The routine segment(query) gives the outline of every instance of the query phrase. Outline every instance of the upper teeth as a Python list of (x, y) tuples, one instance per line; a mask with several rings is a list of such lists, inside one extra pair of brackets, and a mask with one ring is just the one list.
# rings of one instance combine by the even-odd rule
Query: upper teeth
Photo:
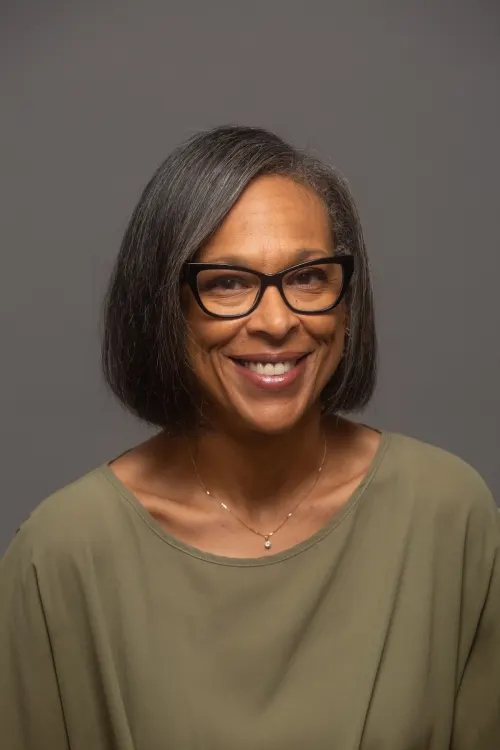
[(296, 362), (295, 360), (289, 361), (273, 363), (245, 362), (244, 365), (259, 374), (272, 376), (275, 375), (281, 375), (290, 370), (295, 366)]

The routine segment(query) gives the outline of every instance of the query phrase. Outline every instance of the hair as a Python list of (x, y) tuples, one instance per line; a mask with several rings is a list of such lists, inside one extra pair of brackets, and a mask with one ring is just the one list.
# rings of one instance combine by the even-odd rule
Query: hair
[(369, 402), (375, 387), (377, 354), (373, 301), (368, 260), (359, 216), (346, 181), (338, 171), (305, 152), (294, 148), (275, 134), (260, 128), (237, 126), (223, 126), (196, 135), (174, 150), (159, 167), (143, 191), (126, 229), (110, 280), (104, 304), (104, 326), (102, 344), (102, 363), (105, 380), (122, 405), (145, 422), (176, 434), (192, 431), (201, 423), (197, 384), (187, 356), (187, 326), (181, 305), (180, 284), (185, 263), (192, 260), (218, 227), (251, 181), (263, 175), (286, 176), (314, 190), (323, 200), (330, 216), (335, 254), (354, 256), (355, 270), (345, 298), (348, 309), (349, 329), (343, 357), (321, 395), (323, 411), (328, 414), (359, 411)]

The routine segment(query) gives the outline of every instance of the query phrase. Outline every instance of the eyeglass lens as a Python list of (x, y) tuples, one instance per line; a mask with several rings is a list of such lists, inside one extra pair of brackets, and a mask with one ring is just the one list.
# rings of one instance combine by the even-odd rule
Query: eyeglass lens
[[(201, 301), (205, 308), (213, 314), (225, 316), (246, 314), (252, 307), (260, 291), (260, 278), (251, 272), (225, 269), (204, 269), (197, 275), (197, 286)], [(343, 284), (343, 270), (341, 264), (323, 264), (319, 263), (291, 271), (283, 277), (283, 292), (288, 303), (298, 312), (311, 312), (320, 311), (334, 305), (340, 295)]]

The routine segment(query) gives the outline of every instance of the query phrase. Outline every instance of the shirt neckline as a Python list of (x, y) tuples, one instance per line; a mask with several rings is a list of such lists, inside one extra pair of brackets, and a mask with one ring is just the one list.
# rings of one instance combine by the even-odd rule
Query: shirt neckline
[(125, 486), (109, 466), (110, 460), (98, 467), (95, 471), (107, 480), (154, 534), (170, 546), (190, 556), (212, 564), (233, 567), (259, 567), (273, 565), (295, 557), (318, 543), (327, 536), (347, 518), (358, 504), (377, 473), (391, 442), (392, 434), (381, 430), (379, 444), (370, 464), (364, 476), (345, 504), (319, 529), (306, 539), (280, 552), (260, 557), (240, 558), (219, 555), (202, 550), (184, 542), (163, 528), (146, 509), (134, 493)]

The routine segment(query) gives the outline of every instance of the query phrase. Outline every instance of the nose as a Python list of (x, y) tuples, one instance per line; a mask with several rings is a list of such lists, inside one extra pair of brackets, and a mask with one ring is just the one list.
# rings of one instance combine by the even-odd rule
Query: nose
[(265, 291), (263, 296), (257, 308), (249, 317), (247, 323), (247, 330), (252, 333), (262, 334), (277, 340), (285, 339), (289, 334), (299, 326), (299, 321), (296, 315), (284, 302), (278, 289), (274, 287), (268, 287)]

